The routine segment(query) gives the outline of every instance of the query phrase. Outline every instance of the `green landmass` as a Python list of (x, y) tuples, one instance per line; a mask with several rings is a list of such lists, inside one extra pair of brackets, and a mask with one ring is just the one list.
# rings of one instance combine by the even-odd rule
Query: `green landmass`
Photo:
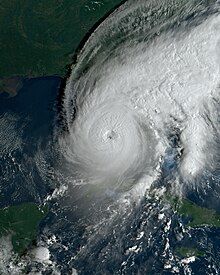
[(49, 0), (1, 0), (0, 5), (0, 77), (5, 78), (16, 76), (36, 77), (54, 75), (64, 76), (67, 71), (67, 65), (71, 63), (73, 54), (80, 42), (86, 34), (94, 25), (102, 17), (116, 6), (122, 2), (122, 0)]
[(192, 227), (207, 226), (220, 227), (220, 214), (218, 214), (215, 210), (202, 207), (201, 207), (197, 205), (191, 201), (185, 198), (180, 199), (176, 197), (169, 196), (165, 197), (170, 203), (172, 206), (179, 214), (189, 218), (190, 219), (188, 223), (188, 225)]
[(47, 207), (39, 208), (36, 204), (32, 203), (25, 203), (20, 205), (7, 207), (7, 208), (0, 209), (0, 237), (5, 236), (11, 234), (12, 236), (12, 244), (14, 252), (18, 253), (19, 255), (23, 254), (30, 244), (35, 240), (37, 232), (37, 227), (40, 222), (46, 215), (48, 211)]
[(176, 253), (182, 257), (191, 257), (193, 256), (197, 257), (201, 257), (205, 256), (205, 253), (201, 251), (194, 247), (177, 247), (175, 250)]

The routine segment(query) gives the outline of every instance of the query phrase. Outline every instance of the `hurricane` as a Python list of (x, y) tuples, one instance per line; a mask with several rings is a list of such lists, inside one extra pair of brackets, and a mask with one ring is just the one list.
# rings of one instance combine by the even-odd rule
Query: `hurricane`
[[(67, 194), (58, 203), (61, 212), (68, 208), (68, 216), (71, 221), (70, 226), (63, 230), (72, 231), (74, 242), (70, 236), (65, 243), (65, 247), (69, 245), (74, 251), (65, 260), (66, 265), (72, 264), (82, 274), (195, 274), (196, 266), (192, 267), (176, 256), (175, 247), (182, 242), (192, 242), (190, 230), (185, 228), (169, 205), (163, 200), (163, 196), (188, 197), (213, 206), (219, 199), (219, 96), (220, 54), (220, 10), (219, 1), (164, 1), (150, 1), (139, 0), (125, 2), (93, 29), (87, 39), (78, 51), (70, 73), (61, 92), (59, 120), (55, 128), (54, 134), (56, 157), (53, 167), (54, 178), (62, 186), (66, 186)], [(220, 268), (218, 259), (211, 257), (203, 261), (203, 269), (213, 275)], [(204, 234), (203, 229), (197, 232), (197, 242), (202, 248)], [(53, 228), (59, 228), (55, 219)], [(42, 171), (42, 159), (38, 165)]]
[[(63, 102), (64, 116), (67, 123), (68, 131), (60, 140), (61, 149), (72, 168), (76, 181), (86, 184), (96, 184), (128, 189), (132, 188), (137, 182), (145, 181), (146, 176), (154, 176), (167, 154), (167, 149), (171, 146), (171, 137), (178, 132), (179, 138), (179, 162), (177, 172), (180, 176), (191, 181), (206, 170), (215, 168), (216, 143), (219, 133), (217, 117), (219, 94), (219, 26), (220, 18), (218, 14), (218, 5), (214, 3), (205, 7), (199, 1), (197, 6), (186, 2), (182, 3), (176, 2), (171, 3), (161, 2), (139, 1), (135, 4), (128, 1), (104, 21), (95, 31), (87, 41), (78, 56), (66, 85)], [(166, 10), (170, 12), (165, 19), (161, 18), (161, 13), (165, 14)], [(190, 16), (187, 11), (194, 17), (192, 21), (187, 21), (185, 17)], [(176, 8), (180, 14), (170, 13)], [(151, 185), (146, 180), (146, 190)]]

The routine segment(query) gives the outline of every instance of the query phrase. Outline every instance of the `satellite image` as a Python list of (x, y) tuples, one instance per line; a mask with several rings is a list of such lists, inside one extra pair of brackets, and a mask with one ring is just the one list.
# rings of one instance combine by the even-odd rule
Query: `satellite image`
[(0, 214), (0, 275), (173, 275), (220, 275), (220, 0), (40, 0), (2, 0), (0, 4)]

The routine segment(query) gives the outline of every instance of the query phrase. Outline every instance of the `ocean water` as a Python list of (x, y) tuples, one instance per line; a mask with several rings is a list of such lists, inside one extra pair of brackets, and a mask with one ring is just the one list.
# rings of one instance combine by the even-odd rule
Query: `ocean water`
[[(198, 205), (219, 211), (219, 97), (218, 83), (219, 67), (218, 51), (219, 41), (219, 4), (214, 1), (196, 1), (148, 2), (139, 0), (136, 4), (130, 0), (103, 22), (87, 41), (79, 53), (70, 75), (65, 83), (56, 77), (24, 80), (23, 87), (16, 97), (8, 98), (6, 94), (1, 95), (0, 115), (2, 131), (1, 136), (1, 206), (28, 201), (49, 205), (50, 213), (42, 222), (36, 243), (50, 251), (50, 262), (37, 262), (24, 256), (23, 262), (28, 274), (108, 274), (219, 274), (220, 229), (207, 226), (187, 227), (188, 218), (179, 216), (164, 199), (164, 194), (189, 198)], [(191, 247), (203, 252), (203, 256), (184, 257), (175, 252), (178, 247)]]
[(61, 79), (57, 77), (46, 77), (48, 78), (23, 79), (23, 87), (16, 96), (12, 97), (5, 93), (0, 95), (1, 99), (0, 113), (1, 123), (1, 176), (1, 207), (17, 204), (21, 202), (40, 202), (48, 193), (51, 187), (45, 184), (42, 180), (36, 168), (36, 163), (35, 156), (39, 146), (45, 146), (51, 138), (53, 131), (54, 123), (56, 123), (56, 113), (57, 115), (56, 104), (58, 95), (58, 91)]

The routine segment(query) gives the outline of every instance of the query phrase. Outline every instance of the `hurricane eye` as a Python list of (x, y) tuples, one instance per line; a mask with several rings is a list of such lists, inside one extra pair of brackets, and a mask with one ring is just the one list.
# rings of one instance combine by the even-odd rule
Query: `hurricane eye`
[(118, 133), (117, 135), (116, 131), (112, 130), (108, 131), (107, 131), (104, 136), (106, 140), (111, 140), (109, 141), (114, 140), (118, 138)]

